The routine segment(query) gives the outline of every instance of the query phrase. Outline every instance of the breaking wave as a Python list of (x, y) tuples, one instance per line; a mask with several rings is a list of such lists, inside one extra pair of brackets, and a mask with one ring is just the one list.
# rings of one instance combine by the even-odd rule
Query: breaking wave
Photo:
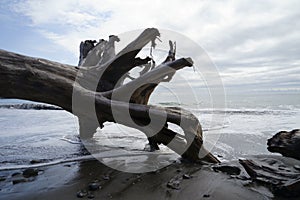
[(17, 109), (34, 110), (63, 110), (63, 109), (57, 106), (52, 105), (48, 104), (36, 104), (32, 103), (28, 104), (29, 103), (25, 103), (21, 104), (8, 104), (0, 105), (0, 108), (5, 109)]

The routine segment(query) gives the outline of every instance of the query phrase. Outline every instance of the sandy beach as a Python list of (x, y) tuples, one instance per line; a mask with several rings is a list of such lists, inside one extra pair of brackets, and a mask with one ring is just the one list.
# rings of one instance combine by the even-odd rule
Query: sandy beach
[[(220, 159), (224, 165), (233, 166), (224, 170), (215, 170), (214, 165), (206, 164), (197, 164), (181, 162), (177, 155), (164, 148), (156, 152), (149, 152), (142, 150), (146, 142), (144, 135), (133, 132), (129, 135), (123, 134), (115, 127), (111, 125), (96, 135), (93, 141), (99, 149), (98, 153), (111, 167), (106, 166), (91, 156), (74, 133), (76, 129), (74, 117), (65, 111), (2, 109), (2, 117), (9, 120), (2, 122), (2, 127), (7, 127), (12, 118), (17, 126), (3, 133), (1, 139), (1, 151), (2, 155), (0, 169), (0, 199), (131, 199), (252, 199), (292, 199), (292, 198), (274, 194), (270, 185), (253, 181), (241, 165), (238, 160), (242, 158), (257, 161), (274, 170), (274, 174), (267, 175), (283, 179), (287, 177), (279, 177), (279, 173), (293, 174), (293, 181), (300, 172), (300, 161), (293, 159), (286, 158), (278, 154), (272, 154), (267, 151), (266, 141), (275, 131), (269, 130), (264, 134), (259, 135), (261, 129), (268, 120), (273, 122), (272, 129), (279, 130), (276, 119), (292, 126), (298, 118), (298, 114), (294, 115), (289, 111), (273, 111), (269, 113), (259, 111), (232, 111), (229, 118), (234, 122), (244, 120), (242, 124), (234, 123), (230, 124), (230, 129), (222, 128), (223, 134), (212, 153)], [(146, 169), (154, 172), (140, 173), (127, 173), (116, 170), (116, 166), (124, 171), (138, 172), (132, 169)], [(212, 137), (215, 130), (204, 132), (207, 137)], [(209, 117), (210, 113), (200, 115), (205, 119)], [(251, 121), (255, 122), (256, 126), (252, 126)]]
[[(87, 160), (63, 163), (50, 166), (38, 167), (31, 168), (39, 173), (33, 175), (28, 178), (24, 178), (27, 169), (8, 170), (0, 171), (1, 182), (0, 183), (1, 188), (0, 193), (1, 199), (94, 199), (195, 199), (268, 199), (274, 197), (267, 187), (262, 186), (252, 182), (244, 171), (237, 175), (214, 171), (211, 165), (205, 164), (182, 163), (176, 162), (157, 171), (139, 174), (121, 172), (108, 167), (93, 158)], [(277, 197), (274, 199), (285, 199)], [(238, 165), (233, 162), (232, 165)]]

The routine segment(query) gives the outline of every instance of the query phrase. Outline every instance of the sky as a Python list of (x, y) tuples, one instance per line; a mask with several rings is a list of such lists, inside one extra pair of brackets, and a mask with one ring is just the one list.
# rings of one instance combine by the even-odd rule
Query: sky
[(0, 48), (6, 50), (30, 56), (43, 58), (69, 64), (76, 65), (78, 61), (80, 40), (107, 38), (112, 34), (117, 35), (128, 31), (150, 27), (174, 31), (184, 35), (194, 41), (205, 50), (207, 54), (215, 65), (227, 90), (234, 90), (288, 92), (300, 93), (300, 1), (296, 0), (283, 1), (279, 0), (255, 1), (251, 0), (223, 1), (198, 1), (184, 0), (161, 1), (155, 0), (149, 1), (141, 0), (137, 1), (107, 0), (53, 0), (49, 1), (39, 0), (0, 0), (0, 19), (1, 27)]

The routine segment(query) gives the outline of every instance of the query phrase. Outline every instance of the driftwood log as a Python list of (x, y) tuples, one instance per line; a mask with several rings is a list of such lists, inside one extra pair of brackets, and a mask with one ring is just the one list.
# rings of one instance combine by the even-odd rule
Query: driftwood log
[(300, 130), (298, 129), (294, 129), (296, 130), (288, 131), (283, 131), (279, 132), (271, 138), (268, 141), (267, 146), (268, 144), (268, 149), (270, 152), (274, 152), (282, 154), (283, 156), (290, 157), (300, 160)]
[[(102, 128), (105, 121), (115, 122), (141, 130), (149, 138), (153, 145), (160, 143), (166, 145), (184, 158), (194, 161), (203, 160), (214, 163), (219, 161), (203, 147), (202, 128), (197, 118), (190, 112), (177, 107), (167, 108), (147, 105), (150, 96), (158, 84), (163, 81), (169, 81), (178, 69), (193, 66), (192, 58), (185, 58), (175, 59), (175, 49), (170, 41), (170, 51), (163, 63), (155, 67), (148, 67), (152, 63), (151, 58), (138, 58), (137, 54), (150, 42), (155, 47), (155, 39), (160, 36), (158, 29), (150, 28), (141, 33), (138, 37), (117, 54), (114, 53), (114, 43), (118, 37), (110, 37), (110, 41), (101, 41), (90, 51), (86, 57), (81, 59), (79, 67), (72, 66), (42, 59), (29, 57), (6, 51), (0, 49), (0, 98), (15, 98), (47, 103), (58, 106), (78, 116), (80, 128), (80, 135), (83, 139), (92, 137), (98, 127)], [(126, 83), (124, 81), (130, 70), (136, 67), (144, 68), (141, 76)], [(153, 119), (161, 119), (163, 116), (165, 121), (163, 126), (155, 134), (151, 134), (156, 127), (146, 125)], [(129, 112), (131, 118), (137, 125), (130, 123), (124, 118), (115, 119), (113, 111), (120, 115), (125, 111)], [(184, 135), (179, 134), (168, 128), (167, 123), (174, 123), (182, 128)], [(89, 107), (94, 108), (97, 121), (90, 115)], [(129, 99), (122, 99), (129, 91), (133, 91)], [(74, 105), (74, 93), (77, 98)], [(92, 102), (92, 106), (88, 105)]]
[(252, 159), (242, 160), (244, 159), (239, 160), (240, 163), (254, 182), (268, 186), (273, 193), (277, 196), (294, 197), (300, 197), (300, 168), (299, 164), (300, 158), (299, 151), (300, 153), (300, 133), (299, 128), (291, 131), (283, 131), (279, 132), (269, 139), (267, 143), (269, 151), (282, 154), (284, 156), (292, 158), (276, 157), (269, 157)]
[(300, 169), (299, 165), (294, 165), (300, 162), (295, 162), (285, 158), (269, 158), (257, 158), (253, 160), (252, 159), (244, 160), (239, 161), (253, 181), (257, 183), (268, 187), (272, 191), (275, 196), (296, 197), (300, 197)]
[(300, 147), (300, 132), (298, 128), (289, 132), (285, 131), (278, 132), (278, 133), (268, 140), (268, 151), (273, 152), (280, 153), (284, 156), (274, 155), (262, 155), (250, 156), (246, 159), (239, 159), (239, 163), (234, 162), (224, 163), (220, 163), (213, 166), (213, 169), (218, 172), (223, 172), (231, 176), (244, 182), (244, 185), (252, 187), (257, 185), (266, 187), (273, 193), (274, 197), (290, 197), (299, 199), (300, 193), (300, 161), (299, 157)]

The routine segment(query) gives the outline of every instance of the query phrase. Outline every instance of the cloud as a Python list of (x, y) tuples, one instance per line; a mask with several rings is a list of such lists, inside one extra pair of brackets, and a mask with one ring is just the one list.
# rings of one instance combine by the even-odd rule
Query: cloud
[(84, 27), (88, 27), (92, 24), (100, 20), (105, 20), (109, 14), (106, 10), (99, 6), (95, 9), (92, 4), (83, 4), (83, 1), (72, 1), (68, 0), (62, 1), (56, 1), (58, 0), (50, 1), (32, 0), (30, 1), (22, 1), (14, 5), (13, 9), (18, 12), (23, 14), (31, 19), (33, 26), (40, 26), (44, 25), (46, 26), (50, 24), (69, 26), (77, 27), (80, 26)]
[(300, 77), (299, 65), (300, 61), (300, 21), (299, 0), (284, 1), (278, 0), (255, 3), (249, 0), (220, 2), (216, 1), (180, 1), (175, 0), (171, 2), (154, 0), (155, 1), (113, 1), (103, 0), (99, 1), (69, 0), (62, 1), (54, 0), (50, 1), (37, 0), (19, 1), (11, 3), (11, 8), (16, 12), (30, 19), (32, 28), (41, 33), (44, 37), (67, 50), (77, 57), (78, 53), (78, 45), (80, 40), (106, 38), (111, 34), (119, 34), (127, 31), (149, 27), (156, 27), (180, 32), (195, 41), (205, 49), (216, 64), (224, 80), (227, 85), (258, 83), (280, 84), (286, 82), (294, 82), (299, 88), (300, 83), (295, 76)]

